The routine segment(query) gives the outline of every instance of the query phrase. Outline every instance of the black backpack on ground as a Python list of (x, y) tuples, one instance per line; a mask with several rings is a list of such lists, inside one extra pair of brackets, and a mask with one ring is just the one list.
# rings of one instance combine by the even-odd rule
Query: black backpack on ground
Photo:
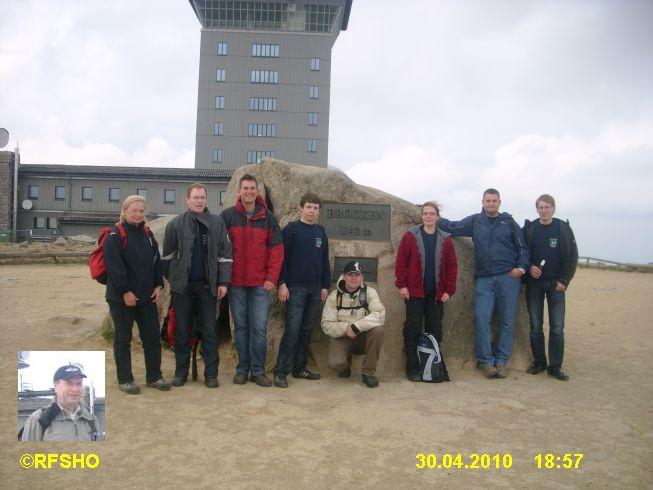
[(444, 360), (437, 341), (433, 335), (426, 333), (420, 335), (417, 346), (417, 352), (420, 368), (420, 374), (422, 381), (432, 383), (438, 383), (450, 381)]

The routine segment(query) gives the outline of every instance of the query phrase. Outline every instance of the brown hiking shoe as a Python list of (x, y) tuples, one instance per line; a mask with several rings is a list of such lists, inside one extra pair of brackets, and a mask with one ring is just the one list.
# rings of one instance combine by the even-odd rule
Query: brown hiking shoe
[(496, 366), (490, 365), (481, 365), (480, 367), (484, 375), (489, 379), (496, 378), (497, 372), (497, 368), (494, 367)]

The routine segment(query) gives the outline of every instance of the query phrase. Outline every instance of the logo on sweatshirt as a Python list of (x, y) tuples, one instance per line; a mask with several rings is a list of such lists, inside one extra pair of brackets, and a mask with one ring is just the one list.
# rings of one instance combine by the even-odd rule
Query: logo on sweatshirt
[(556, 238), (550, 238), (549, 240), (549, 244), (550, 248), (557, 248), (558, 244), (558, 239)]
[(317, 248), (321, 248), (322, 244), (322, 239), (318, 237), (316, 237), (315, 242), (315, 244)]

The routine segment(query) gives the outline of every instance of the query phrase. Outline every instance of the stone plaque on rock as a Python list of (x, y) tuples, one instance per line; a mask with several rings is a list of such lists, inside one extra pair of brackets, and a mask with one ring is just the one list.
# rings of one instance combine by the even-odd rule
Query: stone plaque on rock
[(322, 223), (329, 239), (343, 240), (390, 241), (390, 233), (391, 206), (383, 204), (340, 203), (327, 202), (323, 204), (321, 212)]
[(340, 257), (336, 256), (334, 259), (334, 265), (332, 273), (332, 279), (334, 282), (338, 280), (346, 264), (353, 260), (357, 260), (362, 268), (365, 282), (377, 282), (378, 258)]

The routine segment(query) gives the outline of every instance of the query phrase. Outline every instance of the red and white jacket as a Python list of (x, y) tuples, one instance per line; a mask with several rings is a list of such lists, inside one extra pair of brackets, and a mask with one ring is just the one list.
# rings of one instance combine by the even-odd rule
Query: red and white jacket
[(247, 287), (262, 286), (266, 280), (277, 284), (284, 257), (284, 249), (282, 235), (276, 218), (267, 208), (265, 203), (261, 196), (257, 196), (254, 214), (249, 220), (239, 197), (235, 206), (226, 209), (220, 214), (227, 227), (229, 237), (232, 243), (232, 252), (233, 260), (231, 282), (231, 286)]

